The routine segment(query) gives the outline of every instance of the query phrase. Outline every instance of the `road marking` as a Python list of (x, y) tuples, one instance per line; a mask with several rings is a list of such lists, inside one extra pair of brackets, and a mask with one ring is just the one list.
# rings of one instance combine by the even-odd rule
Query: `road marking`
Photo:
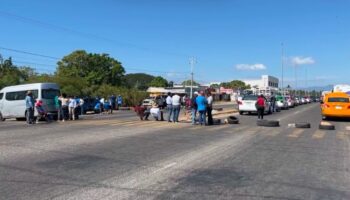
[(281, 133), (280, 131), (274, 130), (269, 132), (268, 132), (264, 135), (271, 136), (275, 136)]
[(297, 138), (305, 131), (301, 129), (295, 129), (292, 133), (287, 136), (293, 138)]
[(325, 135), (326, 134), (325, 131), (317, 130), (316, 130), (314, 134), (312, 136), (313, 139), (322, 139)]
[(346, 138), (346, 134), (344, 132), (340, 131), (336, 134), (336, 138), (341, 140), (345, 140)]
[(345, 130), (350, 131), (350, 126), (346, 126), (345, 129)]
[(165, 170), (172, 167), (173, 166), (174, 166), (178, 163), (174, 162), (172, 163), (171, 163), (167, 165), (165, 165), (165, 166), (158, 169), (152, 172), (155, 173), (156, 173), (162, 170)]

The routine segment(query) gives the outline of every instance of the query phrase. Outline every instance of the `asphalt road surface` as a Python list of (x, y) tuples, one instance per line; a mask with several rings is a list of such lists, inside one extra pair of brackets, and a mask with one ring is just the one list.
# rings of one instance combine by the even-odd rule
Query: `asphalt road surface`
[[(131, 111), (122, 114), (62, 123), (42, 123), (31, 126), (15, 121), (0, 122), (0, 198), (5, 200), (18, 199), (34, 200), (43, 199), (133, 199), (193, 199), (197, 200), (216, 199), (247, 199), (251, 200), (270, 199), (295, 200), (300, 199), (339, 199), (350, 200), (350, 139), (349, 122), (339, 121), (331, 121), (336, 127), (336, 131), (322, 131), (317, 128), (321, 120), (319, 104), (310, 104), (267, 116), (266, 119), (279, 119), (281, 126), (276, 128), (256, 127), (257, 115), (241, 116), (239, 125), (193, 126), (187, 123), (174, 123), (150, 121), (139, 121)], [(312, 124), (311, 129), (288, 128), (288, 124), (307, 121)]]

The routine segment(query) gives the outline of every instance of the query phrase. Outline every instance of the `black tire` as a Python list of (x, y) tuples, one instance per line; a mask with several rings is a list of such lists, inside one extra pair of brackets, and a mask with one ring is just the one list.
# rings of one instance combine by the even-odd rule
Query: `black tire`
[(298, 128), (311, 128), (311, 124), (306, 122), (297, 122), (299, 123), (295, 123), (295, 127)]
[(3, 117), (1, 113), (0, 114), (0, 121), (5, 121), (7, 119), (3, 118)]
[(279, 121), (271, 120), (258, 120), (257, 123), (258, 126), (273, 127), (279, 127), (280, 125), (279, 126)]
[(243, 115), (243, 111), (239, 111), (239, 114), (242, 115)]
[(238, 124), (239, 122), (238, 118), (237, 118), (234, 116), (229, 116), (227, 119), (227, 123), (230, 124)]
[(329, 123), (330, 124), (322, 124), (322, 121), (319, 126), (319, 129), (324, 130), (335, 130), (335, 126)]

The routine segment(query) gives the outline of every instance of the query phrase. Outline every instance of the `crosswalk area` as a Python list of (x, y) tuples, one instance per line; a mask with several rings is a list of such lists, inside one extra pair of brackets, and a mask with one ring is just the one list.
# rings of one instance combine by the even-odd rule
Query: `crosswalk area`
[(157, 130), (180, 129), (178, 130), (194, 133), (200, 133), (204, 131), (207, 133), (221, 133), (244, 134), (253, 134), (265, 136), (270, 137), (285, 137), (286, 139), (295, 140), (302, 138), (309, 138), (315, 140), (320, 140), (328, 138), (335, 138), (338, 140), (346, 140), (350, 141), (350, 130), (346, 127), (342, 127), (338, 130), (333, 131), (329, 131), (316, 129), (300, 129), (296, 128), (292, 129), (284, 127), (273, 128), (243, 125), (233, 125), (225, 124), (210, 126), (191, 125), (191, 123), (186, 122), (174, 123), (170, 123), (166, 121), (154, 121), (156, 120), (143, 121), (132, 119), (123, 120), (117, 119), (110, 119), (108, 120), (86, 120), (71, 122), (67, 123), (70, 125), (73, 125), (85, 127), (107, 127), (125, 129), (130, 129), (132, 128), (149, 130), (150, 129)]

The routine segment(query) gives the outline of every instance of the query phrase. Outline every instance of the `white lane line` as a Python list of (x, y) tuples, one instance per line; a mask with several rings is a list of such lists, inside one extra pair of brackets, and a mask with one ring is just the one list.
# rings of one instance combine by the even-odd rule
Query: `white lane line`
[(156, 173), (162, 170), (164, 170), (172, 167), (176, 165), (178, 163), (174, 162), (172, 163), (171, 163), (167, 165), (165, 165), (165, 166), (158, 169), (152, 172), (155, 173)]
[(316, 131), (312, 136), (313, 139), (322, 139), (325, 135), (325, 131), (316, 130)]

